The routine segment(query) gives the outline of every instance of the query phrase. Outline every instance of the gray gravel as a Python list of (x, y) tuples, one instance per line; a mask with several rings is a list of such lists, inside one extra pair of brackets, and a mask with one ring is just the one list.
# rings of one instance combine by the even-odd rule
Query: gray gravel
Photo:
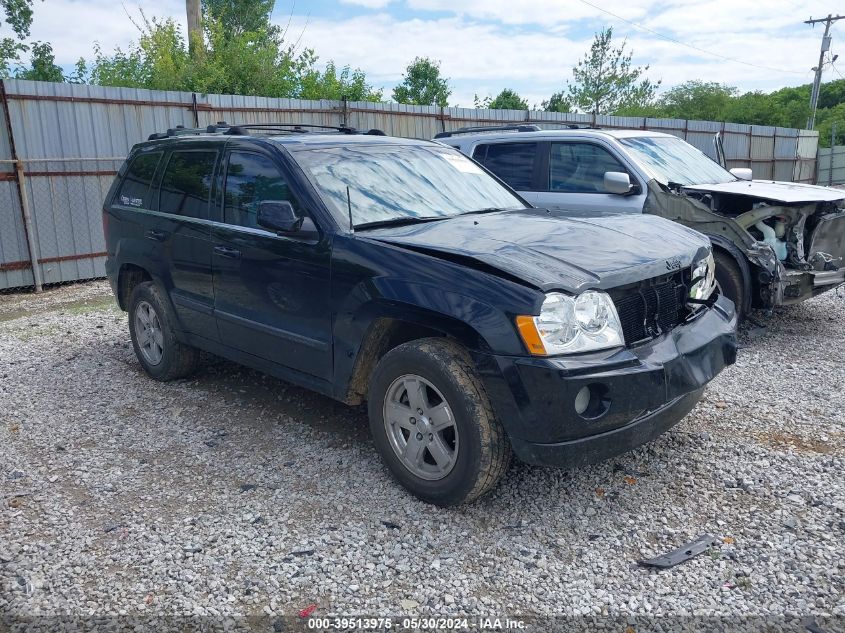
[[(42, 296), (0, 296), (0, 614), (118, 614), (291, 615), (313, 603), (317, 614), (641, 614), (845, 616), (845, 477), (845, 298), (832, 293), (766, 318), (766, 332), (744, 332), (739, 361), (712, 384), (703, 401), (686, 420), (653, 443), (608, 462), (571, 472), (514, 464), (503, 485), (481, 501), (455, 510), (438, 509), (415, 500), (394, 483), (374, 452), (363, 408), (352, 408), (212, 357), (193, 379), (162, 385), (143, 376), (130, 345), (125, 315), (114, 307), (104, 281), (54, 289)], [(705, 533), (716, 536), (718, 544), (692, 561), (663, 572), (639, 568), (634, 561), (670, 550)]]

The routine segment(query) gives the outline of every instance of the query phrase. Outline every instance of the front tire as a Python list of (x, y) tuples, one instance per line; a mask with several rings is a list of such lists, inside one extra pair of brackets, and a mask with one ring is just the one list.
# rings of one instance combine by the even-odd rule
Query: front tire
[(511, 449), (503, 427), (496, 417), (479, 377), (466, 350), (458, 344), (445, 339), (430, 338), (405, 343), (387, 353), (380, 361), (373, 374), (369, 389), (368, 406), (371, 429), (377, 449), (394, 477), (413, 494), (424, 501), (442, 506), (451, 506), (474, 500), (493, 489), (507, 469), (511, 458)]
[(129, 328), (131, 338), (136, 355), (145, 372), (151, 377), (160, 381), (168, 381), (188, 376), (196, 369), (199, 357), (197, 349), (181, 343), (177, 340), (174, 327), (175, 319), (168, 305), (163, 299), (158, 288), (151, 282), (143, 282), (135, 287), (130, 295), (129, 316)]
[(721, 293), (734, 302), (739, 320), (743, 318), (747, 309), (745, 298), (745, 286), (743, 280), (742, 274), (735, 260), (728, 254), (717, 251), (714, 252), (715, 266), (715, 279)]

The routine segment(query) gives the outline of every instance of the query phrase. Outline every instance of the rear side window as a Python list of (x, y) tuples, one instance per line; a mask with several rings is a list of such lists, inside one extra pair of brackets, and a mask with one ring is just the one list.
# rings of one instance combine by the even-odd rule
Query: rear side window
[(121, 184), (115, 201), (119, 204), (137, 208), (150, 208), (150, 189), (157, 168), (163, 154), (162, 152), (139, 154), (132, 161)]
[(582, 143), (569, 142), (565, 143), (553, 143), (551, 147), (549, 183), (549, 191), (575, 193), (606, 193), (604, 186), (604, 173), (608, 171), (621, 172), (627, 172), (624, 166), (604, 148), (591, 143)]
[(217, 153), (213, 151), (187, 151), (174, 151), (171, 155), (162, 178), (159, 199), (159, 211), (195, 218), (209, 219), (209, 202)]
[(263, 155), (253, 153), (233, 152), (229, 158), (224, 193), (224, 223), (258, 229), (257, 216), (259, 203), (266, 201), (290, 201), (295, 208), (298, 206), (291, 193), (287, 182), (271, 159)]
[(474, 153), (474, 158), (516, 190), (529, 191), (533, 189), (533, 178), (535, 162), (537, 154), (537, 143), (529, 142), (527, 143), (507, 143), (483, 145), (478, 146)]

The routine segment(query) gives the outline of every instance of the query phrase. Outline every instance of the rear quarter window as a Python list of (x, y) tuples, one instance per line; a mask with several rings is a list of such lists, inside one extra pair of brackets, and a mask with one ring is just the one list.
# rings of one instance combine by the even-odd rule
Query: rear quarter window
[(172, 152), (161, 180), (158, 211), (201, 219), (208, 219), (210, 198), (215, 166), (217, 158), (217, 152), (213, 150), (186, 150)]
[(139, 155), (133, 158), (120, 185), (114, 203), (135, 208), (149, 208), (151, 200), (150, 192), (154, 176), (164, 152), (153, 152)]

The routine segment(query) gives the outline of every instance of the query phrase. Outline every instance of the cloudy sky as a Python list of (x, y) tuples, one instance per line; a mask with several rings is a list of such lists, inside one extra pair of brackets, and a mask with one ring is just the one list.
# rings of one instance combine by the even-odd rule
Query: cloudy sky
[[(803, 20), (838, 12), (842, 0), (341, 0), (277, 0), (273, 20), (287, 28), (287, 39), (315, 49), (322, 63), (330, 59), (364, 69), (373, 85), (384, 86), (387, 99), (409, 61), (418, 55), (439, 59), (453, 86), (451, 105), (472, 106), (473, 95), (494, 95), (507, 86), (516, 90), (534, 105), (560, 89), (599, 28), (613, 26), (615, 39), (626, 38), (638, 65), (650, 65), (649, 76), (662, 80), (664, 88), (691, 79), (724, 82), (746, 90), (766, 90), (809, 82), (818, 57), (821, 28), (804, 25)], [(184, 25), (184, 2), (166, 0), (124, 0), (123, 4), (109, 0), (36, 0), (33, 39), (52, 41), (58, 62), (69, 67), (81, 56), (90, 58), (94, 41), (107, 50), (133, 42), (138, 34), (128, 15), (137, 16), (141, 6), (148, 16), (171, 16)], [(845, 53), (845, 21), (834, 25), (832, 51)], [(834, 69), (826, 79), (838, 78)], [(838, 70), (845, 74), (845, 61)]]

